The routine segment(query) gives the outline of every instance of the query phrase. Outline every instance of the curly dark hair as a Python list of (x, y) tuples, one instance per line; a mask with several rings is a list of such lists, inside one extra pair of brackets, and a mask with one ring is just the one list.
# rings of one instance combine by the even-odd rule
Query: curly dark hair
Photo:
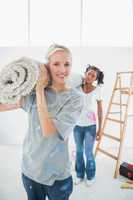
[(85, 73), (89, 71), (89, 70), (93, 70), (97, 72), (97, 76), (96, 80), (98, 85), (103, 84), (104, 84), (103, 80), (104, 78), (104, 74), (100, 69), (93, 65), (88, 64), (86, 69)]

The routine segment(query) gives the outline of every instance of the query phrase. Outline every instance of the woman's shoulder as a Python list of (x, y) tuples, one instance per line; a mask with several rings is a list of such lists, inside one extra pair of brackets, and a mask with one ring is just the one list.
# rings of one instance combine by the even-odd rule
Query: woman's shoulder
[(97, 85), (95, 88), (96, 91), (101, 91), (102, 89), (102, 85)]
[(83, 106), (83, 96), (81, 92), (79, 92), (76, 88), (72, 88), (65, 94), (67, 95), (65, 99), (63, 100), (67, 102), (66, 103), (65, 105), (67, 106), (68, 111), (73, 112), (74, 112), (79, 109), (81, 110)]
[(82, 103), (83, 101), (83, 93), (76, 88), (72, 88), (70, 92), (71, 101), (78, 104), (78, 103)]
[(71, 95), (73, 95), (77, 97), (79, 97), (83, 96), (82, 91), (81, 85), (80, 87), (72, 88), (71, 89)]
[(103, 86), (102, 85), (98, 85), (96, 89), (96, 95), (98, 100), (101, 100), (103, 97)]

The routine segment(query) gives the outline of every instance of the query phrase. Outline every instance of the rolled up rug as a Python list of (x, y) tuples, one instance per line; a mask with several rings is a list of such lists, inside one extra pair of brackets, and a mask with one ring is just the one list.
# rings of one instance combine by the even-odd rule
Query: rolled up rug
[[(25, 96), (29, 94), (34, 88), (37, 82), (39, 75), (39, 69), (41, 62), (35, 60), (30, 58), (24, 57), (21, 58), (8, 64), (7, 66), (3, 67), (1, 71), (0, 72), (0, 103), (7, 104), (14, 104), (18, 102), (21, 98), (23, 96)], [(76, 73), (72, 73), (66, 81), (68, 85), (74, 88), (75, 88), (81, 85), (83, 78), (81, 74)]]
[(24, 96), (28, 95), (33, 89), (38, 79), (39, 71), (39, 67), (41, 63), (40, 63), (37, 61), (30, 58), (24, 57), (21, 58), (9, 64), (3, 68), (2, 69), (0, 72), (0, 103), (13, 104), (20, 100), (21, 97)]

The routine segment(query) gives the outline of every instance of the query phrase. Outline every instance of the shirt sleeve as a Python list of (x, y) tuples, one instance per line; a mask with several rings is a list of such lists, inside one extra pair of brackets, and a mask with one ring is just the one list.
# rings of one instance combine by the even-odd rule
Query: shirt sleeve
[(103, 99), (102, 94), (102, 88), (103, 87), (99, 86), (97, 88), (97, 95), (96, 99), (97, 101), (101, 101)]
[(24, 97), (24, 101), (21, 107), (24, 111), (29, 112), (31, 111), (29, 110), (31, 110), (34, 99), (34, 94), (32, 91), (30, 94)]
[(54, 116), (53, 121), (55, 125), (58, 132), (59, 133), (57, 133), (60, 139), (65, 140), (67, 139), (70, 133), (72, 133), (74, 126), (75, 126), (82, 109), (83, 105), (83, 99), (82, 95), (72, 97), (62, 109), (59, 114), (55, 117)]

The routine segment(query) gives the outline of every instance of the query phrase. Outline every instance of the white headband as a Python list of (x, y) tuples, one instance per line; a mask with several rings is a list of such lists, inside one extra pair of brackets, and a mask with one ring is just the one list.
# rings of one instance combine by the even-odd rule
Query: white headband
[(57, 51), (65, 51), (69, 53), (71, 56), (71, 52), (70, 52), (68, 48), (67, 50), (67, 47), (61, 45), (55, 44), (54, 44), (49, 47), (45, 57), (47, 63), (49, 61), (49, 57), (54, 53)]
[(45, 58), (47, 62), (49, 61), (49, 57), (54, 53), (57, 51), (64, 51), (66, 50), (62, 47), (58, 47), (58, 45), (54, 45), (50, 46), (46, 54)]

